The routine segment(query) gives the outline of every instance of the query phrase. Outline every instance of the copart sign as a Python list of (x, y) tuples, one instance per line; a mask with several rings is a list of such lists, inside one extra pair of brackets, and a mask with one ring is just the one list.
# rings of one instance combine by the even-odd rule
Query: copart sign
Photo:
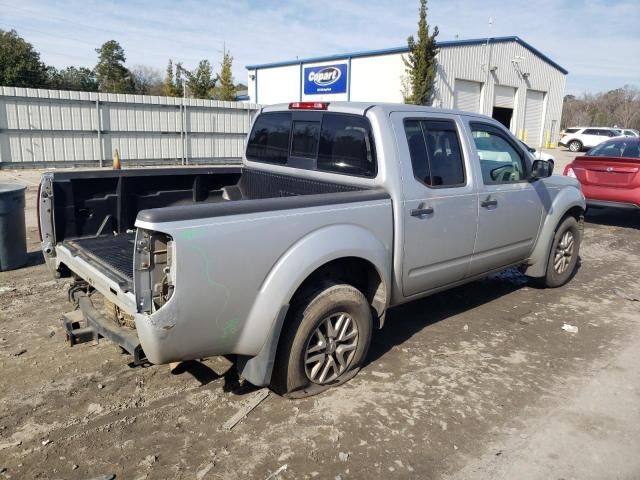
[(327, 65), (304, 68), (304, 95), (321, 94), (326, 94), (345, 93), (347, 86), (347, 63), (341, 63), (343, 64)]

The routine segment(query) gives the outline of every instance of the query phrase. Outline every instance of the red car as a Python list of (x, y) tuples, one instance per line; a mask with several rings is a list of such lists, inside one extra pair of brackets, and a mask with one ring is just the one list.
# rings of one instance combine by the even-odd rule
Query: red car
[(640, 210), (640, 138), (634, 137), (618, 137), (601, 144), (588, 151), (584, 156), (576, 157), (573, 162), (567, 165), (563, 173), (566, 176), (577, 178), (581, 185), (588, 206), (595, 207), (614, 207)]

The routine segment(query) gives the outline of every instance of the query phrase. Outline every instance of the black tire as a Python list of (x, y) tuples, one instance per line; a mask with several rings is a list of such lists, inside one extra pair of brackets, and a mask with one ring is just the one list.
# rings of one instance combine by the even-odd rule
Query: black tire
[[(582, 235), (582, 231), (577, 220), (573, 216), (569, 216), (562, 221), (556, 230), (551, 246), (548, 257), (546, 274), (543, 278), (536, 279), (539, 286), (550, 288), (554, 288), (559, 287), (567, 283), (572, 277), (576, 268), (579, 255), (579, 251)], [(572, 240), (572, 248), (569, 256), (566, 239), (566, 235), (570, 236)], [(565, 243), (564, 247), (560, 246), (561, 242)], [(564, 255), (560, 254), (564, 249)], [(560, 266), (564, 268), (557, 268)]]
[(569, 142), (568, 147), (570, 151), (576, 153), (581, 151), (583, 147), (583, 145), (580, 141), (576, 140), (572, 140), (574, 141)]
[[(301, 398), (317, 394), (329, 388), (346, 382), (358, 372), (367, 354), (371, 340), (372, 328), (372, 312), (371, 307), (365, 296), (353, 286), (335, 281), (324, 281), (322, 284), (301, 293), (293, 303), (279, 345), (271, 383), (271, 388), (278, 393), (293, 398)], [(323, 361), (309, 362), (313, 357), (325, 356)], [(323, 343), (318, 335), (318, 330), (323, 334), (327, 341)], [(335, 331), (328, 332), (327, 325), (335, 326)], [(327, 372), (323, 378), (322, 374), (326, 366)], [(336, 334), (332, 340), (330, 333)], [(357, 335), (349, 337), (355, 331)]]

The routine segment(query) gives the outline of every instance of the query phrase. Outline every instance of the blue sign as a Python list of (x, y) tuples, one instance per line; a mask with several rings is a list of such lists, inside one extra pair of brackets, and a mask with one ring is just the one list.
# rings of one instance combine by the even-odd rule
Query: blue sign
[(304, 68), (304, 88), (303, 90), (305, 95), (324, 94), (330, 94), (345, 93), (347, 89), (347, 63), (328, 65)]

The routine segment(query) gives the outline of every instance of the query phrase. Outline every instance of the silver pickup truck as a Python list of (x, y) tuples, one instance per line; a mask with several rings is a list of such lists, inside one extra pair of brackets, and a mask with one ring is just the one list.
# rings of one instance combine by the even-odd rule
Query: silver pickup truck
[[(64, 317), (70, 344), (106, 336), (134, 356), (134, 362), (160, 364), (217, 355), (232, 356), (242, 377), (256, 385), (268, 385), (281, 394), (305, 396), (344, 382), (355, 375), (365, 359), (374, 328), (382, 328), (389, 308), (517, 265), (543, 287), (560, 287), (572, 277), (577, 263), (585, 200), (575, 179), (552, 175), (551, 163), (535, 159), (500, 123), (479, 114), (395, 104), (299, 102), (262, 108), (254, 120), (241, 167), (155, 169), (47, 173), (42, 178), (38, 203), (43, 253), (55, 275), (75, 278), (68, 296), (79, 308)], [(105, 309), (94, 304), (96, 291), (104, 298)]]

